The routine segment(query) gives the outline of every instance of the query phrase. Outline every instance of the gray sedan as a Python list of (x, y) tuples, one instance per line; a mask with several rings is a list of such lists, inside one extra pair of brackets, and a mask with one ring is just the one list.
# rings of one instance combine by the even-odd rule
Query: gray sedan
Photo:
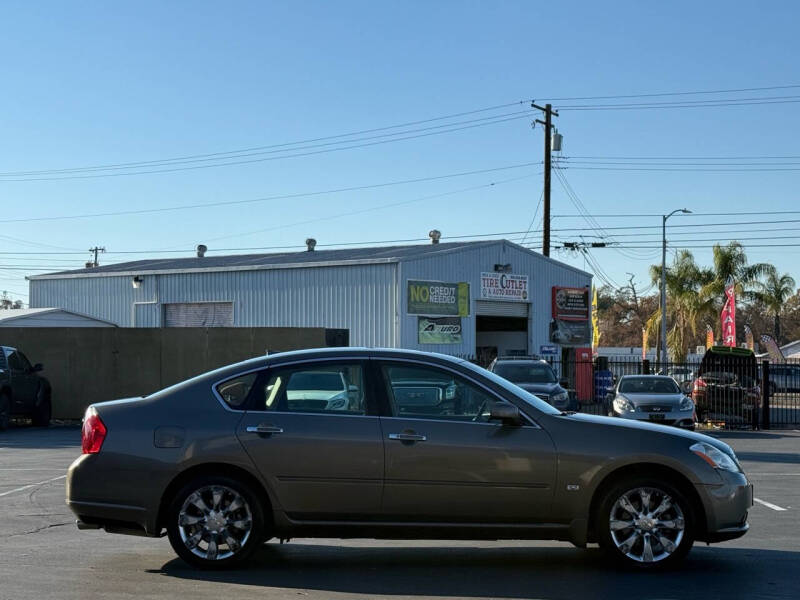
[(694, 405), (692, 399), (684, 394), (672, 377), (653, 375), (630, 375), (621, 377), (612, 398), (609, 415), (633, 420), (646, 421), (667, 425), (672, 425), (691, 430), (695, 429)]
[[(565, 539), (580, 547), (595, 541), (616, 561), (646, 570), (677, 563), (687, 555), (694, 541), (718, 542), (744, 536), (754, 493), (730, 446), (711, 437), (650, 424), (560, 411), (513, 384), (481, 368), (453, 357), (409, 351), (349, 348), (293, 352), (258, 358), (208, 373), (146, 397), (93, 404), (87, 409), (82, 432), (82, 455), (70, 466), (67, 478), (67, 503), (77, 517), (78, 528), (155, 537), (167, 535), (178, 556), (199, 568), (223, 568), (245, 561), (269, 538), (320, 537), (407, 539)], [(320, 379), (337, 381), (337, 404), (319, 394)]]

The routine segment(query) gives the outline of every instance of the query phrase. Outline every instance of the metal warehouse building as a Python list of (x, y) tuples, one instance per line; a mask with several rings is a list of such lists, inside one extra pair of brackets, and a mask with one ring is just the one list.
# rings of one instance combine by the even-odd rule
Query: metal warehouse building
[(164, 327), (187, 326), (258, 327), (283, 326), (339, 328), (349, 331), (348, 345), (414, 348), (485, 360), (493, 354), (560, 353), (559, 347), (584, 347), (589, 345), (588, 301), (591, 275), (505, 240), (384, 247), (324, 250), (271, 254), (220, 256), (205, 256), (201, 246), (197, 257), (138, 261), (30, 277), (30, 307), (57, 307), (127, 327)]

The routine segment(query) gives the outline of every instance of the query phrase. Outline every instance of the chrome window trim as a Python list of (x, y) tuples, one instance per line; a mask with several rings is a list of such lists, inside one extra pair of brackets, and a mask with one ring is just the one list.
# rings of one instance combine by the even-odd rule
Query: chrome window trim
[[(258, 413), (283, 414), (309, 414), (316, 415), (328, 413), (304, 413), (285, 411), (261, 411), (231, 408), (224, 400), (218, 392), (217, 387), (221, 384), (252, 373), (265, 371), (274, 368), (281, 368), (285, 366), (300, 365), (307, 363), (330, 362), (341, 362), (344, 357), (337, 357), (307, 358), (298, 360), (280, 363), (272, 365), (268, 364), (242, 371), (214, 382), (211, 386), (212, 393), (220, 404), (226, 411), (239, 414), (243, 414), (247, 412)], [(344, 360), (355, 361), (368, 360), (372, 357), (365, 355), (356, 355), (358, 356), (348, 357)], [(375, 416), (373, 415), (345, 415), (348, 416)]]
[[(495, 391), (468, 375), (456, 370), (438, 363), (430, 363), (418, 360), (392, 357), (371, 357), (371, 360), (376, 360), (386, 362), (404, 362), (414, 364), (418, 364), (427, 367), (440, 368), (450, 372), (464, 379), (481, 388), (489, 395), (498, 401), (508, 402), (508, 400), (498, 395)], [(522, 425), (519, 427), (532, 427), (541, 430), (541, 426), (529, 415), (517, 406), (521, 414), (531, 425)], [(491, 423), (482, 423), (470, 421), (464, 421), (445, 419), (427, 419), (423, 418), (413, 420), (420, 420), (452, 423), (493, 424)], [(410, 420), (414, 418), (393, 416), (381, 418), (393, 418)]]

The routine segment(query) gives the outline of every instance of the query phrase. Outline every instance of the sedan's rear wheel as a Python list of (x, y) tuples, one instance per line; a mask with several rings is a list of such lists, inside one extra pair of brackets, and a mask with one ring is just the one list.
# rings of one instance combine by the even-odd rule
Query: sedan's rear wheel
[(247, 560), (263, 541), (264, 521), (263, 512), (257, 496), (246, 484), (234, 479), (218, 476), (205, 476), (194, 480), (182, 488), (175, 496), (170, 506), (167, 527), (170, 543), (177, 554), (189, 564), (206, 569), (226, 568)]
[(694, 540), (694, 517), (691, 504), (678, 488), (667, 482), (636, 476), (610, 488), (601, 501), (596, 520), (599, 544), (613, 559), (633, 567), (648, 569), (666, 567), (682, 561), (690, 550)]

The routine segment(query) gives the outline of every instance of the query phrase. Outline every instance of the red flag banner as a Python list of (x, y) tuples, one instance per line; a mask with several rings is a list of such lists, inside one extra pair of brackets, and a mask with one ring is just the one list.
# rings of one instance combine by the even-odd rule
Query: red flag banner
[(736, 325), (735, 320), (736, 316), (735, 289), (733, 277), (729, 277), (725, 287), (725, 292), (726, 300), (721, 314), (723, 346), (736, 347)]

